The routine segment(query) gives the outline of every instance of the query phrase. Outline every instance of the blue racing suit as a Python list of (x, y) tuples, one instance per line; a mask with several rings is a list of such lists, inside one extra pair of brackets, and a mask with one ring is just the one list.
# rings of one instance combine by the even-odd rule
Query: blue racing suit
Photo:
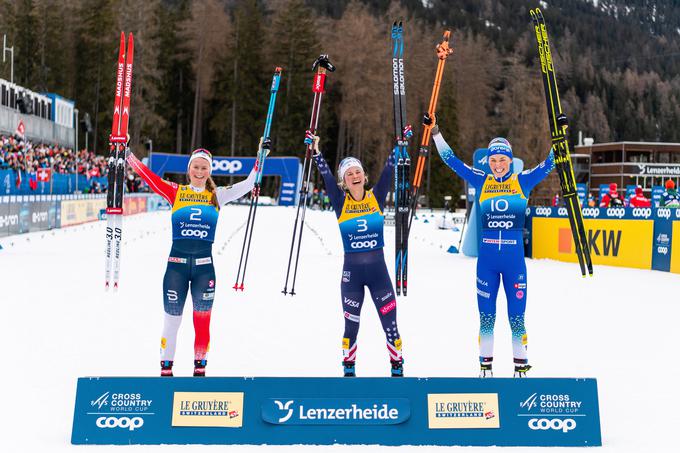
[(395, 293), (387, 269), (383, 253), (384, 240), (383, 235), (384, 220), (383, 211), (389, 186), (394, 169), (393, 157), (389, 156), (378, 182), (374, 188), (366, 191), (364, 198), (358, 201), (339, 188), (331, 171), (323, 156), (319, 153), (314, 158), (324, 182), (339, 224), (345, 254), (341, 284), (341, 301), (345, 325), (342, 343), (344, 362), (352, 362), (356, 361), (357, 339), (361, 310), (364, 298), (364, 287), (368, 287), (379, 315), (386, 338), (386, 344), (391, 362), (402, 362), (402, 345), (397, 326)]
[(525, 220), (525, 212), (530, 191), (548, 175), (554, 167), (554, 158), (551, 150), (547, 159), (534, 168), (518, 174), (507, 173), (503, 178), (497, 179), (492, 175), (470, 167), (457, 158), (440, 133), (432, 137), (443, 161), (459, 175), (475, 188), (481, 210), (482, 233), (477, 264), (477, 297), (480, 316), (479, 346), (481, 364), (491, 364), (493, 357), (493, 336), (496, 314), (496, 299), (502, 276), (503, 285), (508, 305), (508, 313), (512, 334), (512, 342), (515, 365), (527, 364), (527, 337), (524, 319), (528, 286), (523, 244), (523, 231)]

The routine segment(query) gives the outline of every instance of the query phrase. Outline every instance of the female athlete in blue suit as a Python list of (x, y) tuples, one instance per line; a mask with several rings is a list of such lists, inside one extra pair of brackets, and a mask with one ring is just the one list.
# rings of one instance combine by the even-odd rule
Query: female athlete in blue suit
[[(515, 175), (510, 171), (513, 155), (510, 143), (504, 138), (495, 138), (489, 143), (487, 158), (492, 174), (487, 174), (481, 170), (469, 167), (456, 157), (435, 124), (432, 129), (432, 136), (441, 158), (455, 172), (475, 188), (481, 209), (482, 234), (477, 265), (477, 297), (480, 316), (480, 328), (479, 337), (481, 377), (492, 377), (494, 329), (496, 314), (496, 299), (502, 276), (503, 285), (508, 303), (508, 314), (512, 332), (512, 342), (516, 377), (525, 377), (530, 367), (527, 356), (527, 336), (524, 321), (528, 286), (524, 256), (523, 232), (527, 202), (531, 190), (543, 180), (554, 168), (554, 160), (552, 149), (546, 160), (533, 169)], [(431, 124), (432, 120), (426, 114), (424, 124)]]
[(389, 156), (377, 184), (371, 189), (365, 189), (367, 180), (360, 161), (352, 157), (345, 158), (340, 164), (338, 174), (342, 189), (338, 185), (328, 165), (318, 149), (318, 139), (308, 131), (306, 143), (314, 143), (314, 158), (324, 182), (339, 224), (345, 254), (341, 285), (341, 300), (345, 325), (342, 343), (343, 355), (344, 375), (348, 377), (355, 376), (355, 366), (357, 347), (356, 342), (359, 326), (360, 314), (364, 298), (364, 287), (368, 287), (376, 307), (386, 338), (386, 344), (391, 363), (391, 375), (395, 377), (403, 375), (402, 345), (397, 326), (395, 293), (387, 269), (383, 253), (383, 229), (384, 223), (383, 210), (389, 186), (394, 169), (393, 156)]

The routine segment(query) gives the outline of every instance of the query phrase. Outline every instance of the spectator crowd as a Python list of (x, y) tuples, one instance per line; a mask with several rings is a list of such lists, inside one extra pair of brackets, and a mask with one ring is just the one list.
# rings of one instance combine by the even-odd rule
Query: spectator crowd
[(83, 174), (89, 178), (107, 175), (107, 166), (106, 157), (97, 155), (90, 151), (82, 150), (77, 152), (57, 145), (38, 144), (13, 136), (0, 135), (0, 170), (9, 169), (19, 172), (34, 173), (40, 168), (52, 168), (52, 172), (56, 174)]

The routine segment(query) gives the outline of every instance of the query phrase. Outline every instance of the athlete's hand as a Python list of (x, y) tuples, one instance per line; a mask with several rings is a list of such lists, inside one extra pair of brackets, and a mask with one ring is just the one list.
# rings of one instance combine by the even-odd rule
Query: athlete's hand
[(312, 130), (307, 130), (305, 136), (305, 138), (304, 143), (308, 146), (312, 145), (313, 155), (317, 155), (320, 153), (318, 144), (319, 142), (319, 137), (313, 134)]
[(439, 129), (436, 120), (436, 115), (433, 114), (431, 117), (428, 112), (426, 112), (423, 117), (423, 124), (431, 128), (431, 132), (433, 136), (439, 133)]

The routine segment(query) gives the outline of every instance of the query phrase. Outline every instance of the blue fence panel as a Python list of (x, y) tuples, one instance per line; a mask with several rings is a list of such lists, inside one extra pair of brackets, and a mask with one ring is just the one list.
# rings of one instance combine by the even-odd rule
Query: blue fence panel
[(79, 378), (78, 383), (72, 437), (73, 444), (317, 444), (448, 445), (567, 446), (600, 446), (601, 442), (597, 385), (594, 379), (533, 378), (529, 379), (419, 378), (176, 378)]

